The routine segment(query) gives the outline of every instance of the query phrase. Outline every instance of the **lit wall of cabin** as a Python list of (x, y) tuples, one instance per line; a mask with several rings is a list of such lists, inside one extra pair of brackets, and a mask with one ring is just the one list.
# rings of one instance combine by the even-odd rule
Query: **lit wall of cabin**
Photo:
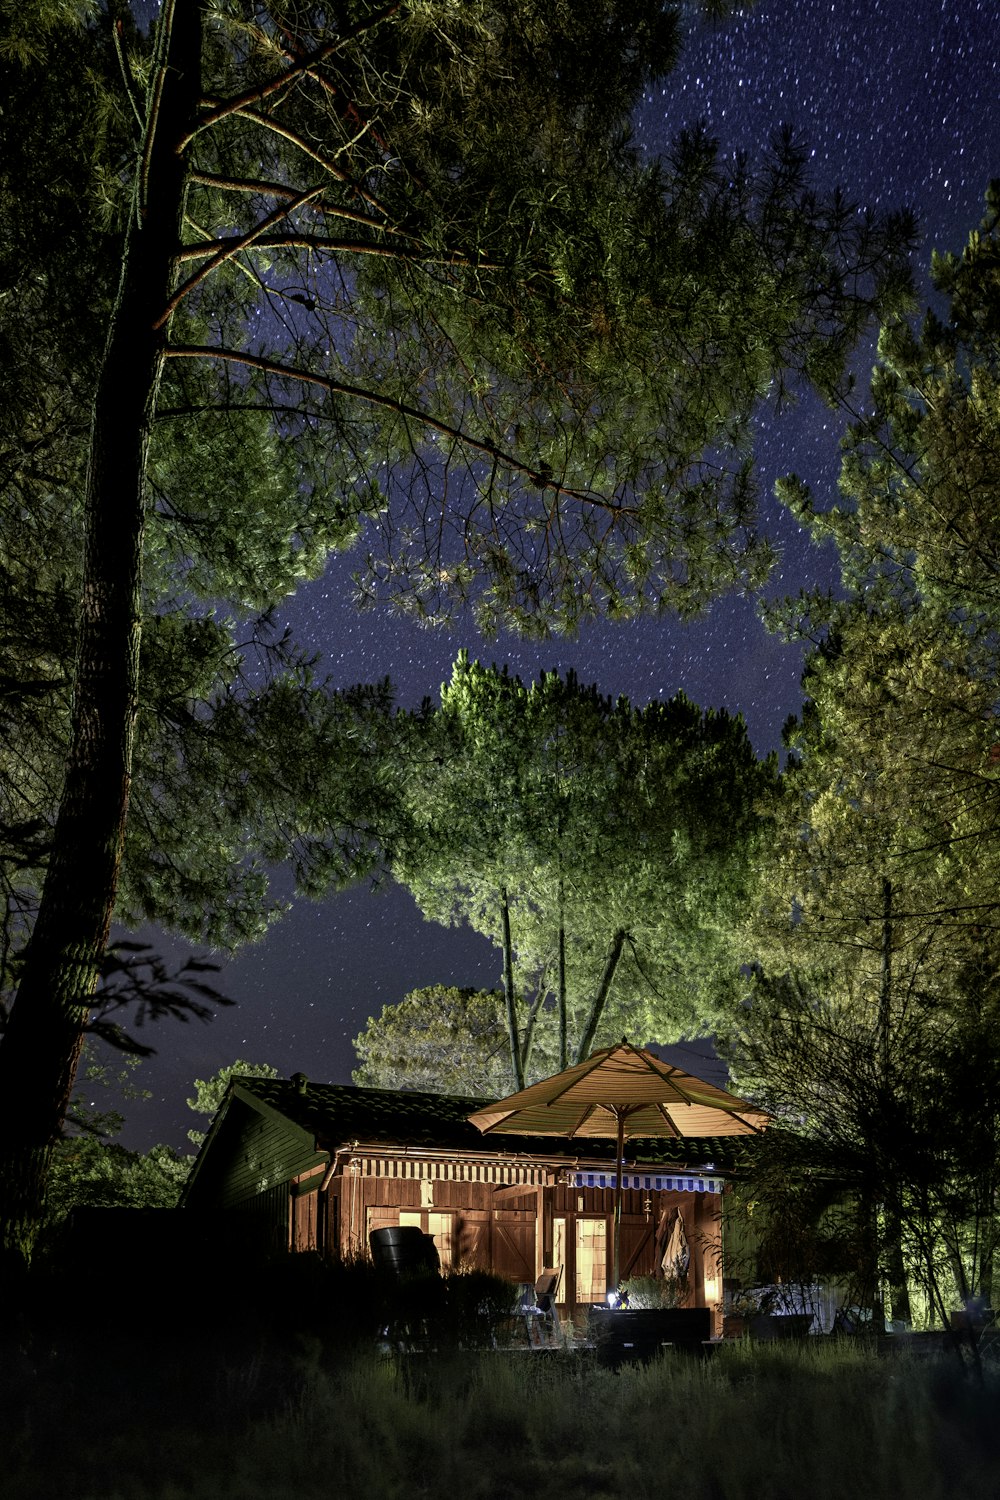
[[(434, 1237), (443, 1266), (473, 1264), (519, 1283), (534, 1282), (544, 1266), (562, 1267), (559, 1301), (568, 1312), (605, 1299), (613, 1258), (614, 1190), (545, 1183), (540, 1172), (537, 1182), (501, 1182), (385, 1176), (359, 1166), (334, 1179), (323, 1195), (300, 1183), (292, 1205), (292, 1248), (324, 1247), (341, 1256), (367, 1254), (370, 1231), (399, 1224), (413, 1224)], [(714, 1307), (721, 1302), (721, 1194), (626, 1190), (623, 1196), (621, 1239), (621, 1279), (662, 1274), (663, 1226), (680, 1209), (690, 1253), (687, 1304)]]

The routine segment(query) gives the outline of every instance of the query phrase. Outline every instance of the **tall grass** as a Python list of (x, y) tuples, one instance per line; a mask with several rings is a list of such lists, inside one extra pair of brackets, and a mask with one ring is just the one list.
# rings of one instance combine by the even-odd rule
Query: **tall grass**
[(299, 1338), (287, 1345), (246, 1349), (241, 1356), (188, 1341), (120, 1340), (114, 1347), (80, 1339), (61, 1351), (36, 1349), (6, 1362), (0, 1411), (0, 1491), (11, 1500), (263, 1500), (437, 1500), (504, 1500), (523, 1495), (538, 1500), (641, 1500), (667, 1496), (693, 1500), (991, 1500), (1000, 1495), (1000, 1431), (996, 1423), (1000, 1377), (976, 1387), (953, 1363), (889, 1360), (831, 1343), (721, 1349), (709, 1360), (669, 1353), (652, 1364), (605, 1371), (584, 1354), (453, 1353), (385, 1357), (368, 1348), (332, 1351), (327, 1340)]

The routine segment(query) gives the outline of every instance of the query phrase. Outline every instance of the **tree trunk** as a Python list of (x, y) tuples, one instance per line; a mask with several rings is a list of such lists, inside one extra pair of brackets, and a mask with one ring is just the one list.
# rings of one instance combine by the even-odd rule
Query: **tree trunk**
[[(904, 1235), (898, 1185), (891, 1184), (886, 1187), (887, 1197), (883, 1213), (884, 1237), (883, 1251), (890, 1306), (890, 1316), (895, 1321), (911, 1322), (912, 1315), (902, 1241)], [(881, 963), (878, 1020), (878, 1062), (881, 1085), (887, 1092), (890, 1084), (890, 1022), (893, 978), (892, 969), (892, 945), (893, 939), (892, 916), (893, 888), (888, 878), (882, 877), (883, 908)]]
[(503, 980), (509, 1042), (515, 1091), (524, 1088), (524, 1076), (521, 1061), (514, 988), (509, 903), (507, 890), (505, 886), (500, 889), (503, 950)]
[(0, 1228), (5, 1259), (28, 1260), (42, 1210), (48, 1164), (70, 1100), (90, 1005), (107, 943), (122, 858), (137, 704), (146, 459), (166, 331), (158, 326), (170, 292), (182, 221), (186, 166), (180, 144), (190, 128), (200, 99), (201, 12), (198, 0), (164, 4), (133, 214), (126, 237), (121, 277), (94, 403), (86, 487), (86, 536), (71, 733), (63, 788), (38, 912), (0, 1051)]
[(528, 1012), (521, 1035), (520, 1052), (522, 1079), (526, 1077), (533, 1044), (534, 1031), (546, 997), (546, 991), (541, 985)]
[(878, 1028), (878, 1062), (882, 1087), (888, 1087), (890, 1055), (890, 1026), (892, 983), (892, 886), (890, 880), (882, 877), (883, 911), (880, 984), (879, 993)]
[(567, 990), (566, 983), (565, 941), (564, 884), (560, 875), (559, 888), (558, 976), (559, 1057), (559, 1069), (564, 1070), (568, 1064)]
[(583, 1033), (578, 1047), (575, 1062), (582, 1062), (589, 1056), (627, 935), (626, 929), (618, 929), (614, 933), (604, 971)]
[(894, 1186), (884, 1208), (884, 1251), (891, 1320), (909, 1323), (913, 1320), (903, 1248), (903, 1220), (900, 1207), (898, 1191)]

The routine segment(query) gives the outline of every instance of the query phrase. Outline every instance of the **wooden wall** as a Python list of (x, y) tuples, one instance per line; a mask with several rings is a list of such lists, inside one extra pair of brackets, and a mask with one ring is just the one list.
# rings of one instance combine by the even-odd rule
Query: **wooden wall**
[[(533, 1283), (544, 1267), (562, 1263), (561, 1304), (571, 1313), (579, 1302), (603, 1297), (612, 1258), (614, 1189), (553, 1183), (551, 1163), (471, 1156), (454, 1160), (421, 1152), (371, 1150), (332, 1163), (310, 1133), (275, 1112), (252, 1107), (237, 1096), (230, 1101), (186, 1200), (186, 1206), (237, 1209), (254, 1217), (254, 1238), (276, 1252), (317, 1250), (338, 1256), (367, 1255), (369, 1230), (399, 1223), (401, 1213), (437, 1238), (444, 1260), (489, 1269), (516, 1283)], [(690, 1252), (690, 1305), (714, 1305), (722, 1300), (720, 1194), (630, 1189), (624, 1192), (621, 1238), (621, 1279), (656, 1274), (664, 1240), (656, 1235), (664, 1215), (682, 1209)], [(556, 1254), (556, 1226), (561, 1230), (561, 1250)]]
[[(516, 1282), (534, 1282), (544, 1265), (554, 1265), (554, 1221), (565, 1220), (567, 1252), (559, 1298), (571, 1311), (576, 1301), (573, 1274), (577, 1220), (604, 1220), (610, 1266), (614, 1201), (613, 1189), (440, 1180), (370, 1175), (349, 1168), (331, 1184), (325, 1207), (296, 1207), (297, 1221), (303, 1226), (301, 1243), (308, 1243), (308, 1225), (325, 1223), (330, 1227), (326, 1243), (333, 1254), (366, 1254), (368, 1229), (398, 1223), (400, 1211), (420, 1216), (421, 1227), (431, 1233), (437, 1215), (450, 1215), (452, 1259), (491, 1270)], [(689, 1305), (704, 1305), (721, 1300), (721, 1195), (627, 1190), (623, 1196), (621, 1243), (621, 1278), (655, 1275), (663, 1244), (656, 1245), (661, 1216), (681, 1208), (691, 1255)], [(323, 1245), (320, 1237), (310, 1243)]]
[(313, 1135), (275, 1113), (265, 1115), (236, 1097), (229, 1102), (208, 1155), (185, 1199), (188, 1207), (253, 1208), (254, 1201), (278, 1187), (283, 1189), (287, 1207), (288, 1184), (303, 1173), (326, 1162), (326, 1153), (317, 1152)]

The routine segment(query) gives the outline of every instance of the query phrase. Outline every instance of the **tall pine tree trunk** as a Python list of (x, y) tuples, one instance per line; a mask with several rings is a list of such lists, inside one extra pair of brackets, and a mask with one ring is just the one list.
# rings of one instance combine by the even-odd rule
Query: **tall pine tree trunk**
[(559, 1069), (564, 1070), (568, 1065), (568, 1034), (565, 935), (564, 884), (560, 873), (559, 886), (558, 978), (558, 991), (557, 998), (559, 1025)]
[(503, 951), (503, 982), (507, 1027), (514, 1089), (519, 1092), (524, 1086), (524, 1079), (514, 986), (509, 900), (506, 886), (502, 886), (500, 891)]
[(589, 1016), (578, 1046), (575, 1062), (579, 1063), (585, 1060), (590, 1054), (627, 935), (626, 929), (621, 928), (614, 931), (604, 970)]
[[(883, 1211), (884, 1240), (883, 1247), (890, 1304), (890, 1314), (893, 1321), (911, 1322), (912, 1314), (903, 1246), (903, 1221), (900, 1185), (893, 1183), (887, 1189), (887, 1199)], [(889, 1090), (890, 1057), (890, 1020), (893, 980), (892, 967), (893, 933), (892, 929), (893, 889), (888, 878), (882, 877), (883, 910), (881, 965), (878, 1022), (879, 1070), (882, 1088)]]
[(199, 0), (167, 0), (163, 9), (134, 208), (126, 238), (121, 278), (94, 403), (86, 493), (86, 539), (71, 731), (65, 777), (39, 909), (0, 1052), (0, 1245), (6, 1261), (28, 1259), (42, 1210), (48, 1164), (70, 1100), (89, 1010), (107, 943), (119, 876), (128, 803), (138, 692), (146, 457), (165, 340), (161, 319), (169, 295), (182, 221), (186, 169), (183, 146), (200, 100), (201, 13)]

